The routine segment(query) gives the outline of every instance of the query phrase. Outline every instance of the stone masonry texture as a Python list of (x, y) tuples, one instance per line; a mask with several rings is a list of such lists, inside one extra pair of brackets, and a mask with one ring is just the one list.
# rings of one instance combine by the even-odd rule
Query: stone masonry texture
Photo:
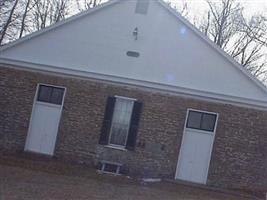
[[(104, 160), (122, 163), (127, 174), (139, 177), (158, 177), (174, 179), (183, 132), (187, 109), (190, 108), (218, 113), (219, 117), (208, 175), (208, 185), (228, 188), (249, 189), (262, 189), (267, 188), (266, 162), (267, 142), (267, 112), (249, 108), (235, 106), (228, 104), (210, 102), (152, 91), (141, 88), (97, 81), (53, 75), (39, 72), (33, 72), (1, 66), (0, 71), (0, 150), (4, 152), (23, 152), (24, 148), (37, 84), (41, 83), (62, 86), (67, 88), (56, 144), (54, 158), (85, 164), (96, 167), (99, 161)], [(143, 104), (137, 139), (137, 144), (134, 151), (125, 151), (108, 148), (98, 144), (107, 97), (116, 95), (139, 99)]]

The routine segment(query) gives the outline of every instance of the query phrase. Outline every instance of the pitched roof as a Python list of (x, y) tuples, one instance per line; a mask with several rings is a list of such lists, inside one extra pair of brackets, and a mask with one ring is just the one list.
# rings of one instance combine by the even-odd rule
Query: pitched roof
[(223, 56), (226, 59), (234, 65), (232, 66), (234, 66), (247, 76), (255, 83), (260, 87), (266, 92), (267, 92), (267, 89), (265, 85), (261, 82), (247, 70), (241, 65), (232, 57), (229, 55), (222, 49), (213, 42), (206, 36), (194, 26), (185, 18), (178, 13), (177, 10), (174, 9), (170, 7), (167, 3), (162, 0), (158, 0), (159, 3), (171, 13), (179, 20), (182, 22), (193, 31), (194, 31), (197, 36), (198, 36), (206, 42)]
[(93, 13), (98, 11), (102, 9), (120, 2), (120, 0), (109, 0), (109, 1), (99, 5), (93, 8), (88, 9), (70, 17), (66, 19), (64, 19), (56, 23), (42, 29), (38, 31), (36, 31), (23, 37), (9, 43), (2, 46), (0, 46), (0, 52), (4, 50), (27, 41), (28, 40), (41, 35), (47, 32), (57, 28), (61, 26), (79, 19)]
[[(147, 16), (134, 14), (134, 1), (125, 1), (113, 0), (77, 15), (4, 46), (0, 50), (0, 63), (13, 65), (40, 70), (87, 77), (160, 89), (164, 91), (188, 94), (198, 97), (208, 97), (212, 99), (225, 100), (246, 105), (256, 105), (262, 107), (267, 107), (267, 89), (258, 80), (199, 31), (178, 13), (161, 0), (152, 1)], [(125, 55), (127, 50), (139, 51), (142, 55), (137, 59), (130, 58)], [(131, 34), (135, 27), (139, 27), (140, 35), (138, 40), (134, 41)], [(225, 73), (227, 77), (225, 83), (221, 73)]]

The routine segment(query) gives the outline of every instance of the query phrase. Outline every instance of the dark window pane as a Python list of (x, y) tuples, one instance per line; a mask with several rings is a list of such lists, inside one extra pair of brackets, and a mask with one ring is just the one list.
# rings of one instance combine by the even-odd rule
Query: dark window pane
[(38, 92), (37, 101), (39, 101), (49, 103), (61, 105), (64, 93), (64, 89), (63, 88), (59, 88), (50, 86), (40, 85), (39, 88)]
[(112, 120), (111, 133), (110, 139), (109, 143), (114, 145), (118, 145), (125, 146), (128, 133), (131, 119), (132, 111), (134, 103), (134, 101), (120, 98), (117, 98), (116, 101), (113, 116)]
[(52, 93), (50, 101), (51, 103), (61, 105), (62, 103), (62, 101), (64, 93), (64, 89), (62, 88), (58, 88), (54, 87)]
[(52, 88), (48, 86), (40, 85), (39, 88), (37, 100), (43, 102), (48, 102), (49, 104), (51, 93), (52, 95)]
[(216, 119), (216, 115), (212, 114), (208, 114), (204, 113), (202, 119), (201, 129), (209, 131), (213, 131), (215, 126)]
[(105, 164), (104, 171), (114, 173), (118, 172), (117, 171), (118, 166), (114, 164), (105, 163), (104, 166)]
[(193, 111), (189, 111), (189, 113), (187, 121), (187, 127), (189, 128), (193, 128), (200, 129), (201, 125), (201, 121), (202, 113)]
[(137, 0), (136, 6), (135, 13), (143, 14), (147, 14), (149, 4), (149, 0)]

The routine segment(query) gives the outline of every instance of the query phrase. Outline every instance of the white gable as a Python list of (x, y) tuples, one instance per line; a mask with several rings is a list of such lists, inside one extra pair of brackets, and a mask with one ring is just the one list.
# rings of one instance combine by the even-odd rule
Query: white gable
[[(110, 5), (89, 14), (83, 14), (83, 16), (31, 38), (4, 49), (0, 54), (0, 62), (8, 61), (21, 61), (48, 66), (55, 66), (57, 70), (72, 70), (90, 74), (105, 75), (141, 85), (157, 86), (171, 90), (179, 90), (184, 93), (188, 92), (199, 96), (203, 95), (215, 98), (232, 98), (236, 101), (253, 103), (267, 106), (267, 94), (263, 87), (244, 73), (211, 45), (166, 9), (159, 2), (151, 1), (146, 15), (135, 13), (136, 1), (123, 1), (118, 3), (109, 3)], [(128, 57), (126, 51), (136, 51), (140, 53), (139, 58)], [(138, 26), (138, 40), (134, 38), (132, 33)]]

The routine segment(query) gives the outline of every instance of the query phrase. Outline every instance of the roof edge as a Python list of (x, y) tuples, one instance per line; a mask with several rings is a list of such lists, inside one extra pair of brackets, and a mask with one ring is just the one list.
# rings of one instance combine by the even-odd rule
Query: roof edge
[(195, 34), (207, 43), (213, 48), (229, 62), (233, 65), (246, 76), (246, 77), (260, 88), (266, 93), (267, 93), (267, 87), (255, 77), (247, 70), (241, 65), (232, 57), (225, 52), (224, 50), (219, 47), (206, 36), (193, 25), (185, 18), (174, 9), (167, 4), (167, 3), (162, 0), (157, 0), (158, 3), (166, 9), (177, 18), (185, 25), (191, 29)]
[(70, 17), (53, 24), (38, 31), (36, 31), (25, 36), (12, 42), (6, 44), (0, 47), (0, 52), (12, 47), (20, 44), (26, 41), (41, 35), (45, 33), (55, 29), (61, 26), (76, 20), (86, 16), (92, 13), (94, 13), (105, 8), (120, 2), (120, 0), (111, 0), (107, 2), (99, 5), (95, 7), (81, 12)]
[(267, 110), (267, 100), (265, 101), (258, 100), (232, 96), (230, 95), (219, 94), (211, 92), (192, 89), (175, 86), (159, 83), (142, 80), (127, 78), (105, 74), (96, 73), (94, 72), (90, 72), (79, 70), (68, 69), (60, 67), (27, 62), (8, 59), (4, 59), (0, 58), (0, 67), (11, 67), (23, 70), (42, 72), (46, 72), (51, 74), (55, 76), (56, 75), (61, 75), (74, 77), (81, 78), (91, 79), (128, 85), (137, 86), (163, 92), (188, 96), (195, 98), (199, 98), (203, 99), (207, 101), (213, 101), (241, 106), (244, 107)]
[[(166, 9), (185, 25), (191, 29), (194, 33), (202, 39), (208, 44), (212, 47), (227, 60), (245, 75), (248, 79), (254, 83), (260, 88), (267, 94), (267, 88), (257, 79), (239, 64), (230, 56), (226, 53), (209, 39), (205, 36), (195, 27), (187, 20), (183, 17), (174, 9), (170, 7), (167, 3), (162, 0), (157, 0), (158, 3)], [(107, 2), (96, 7), (77, 14), (50, 26), (39, 31), (35, 32), (15, 41), (1, 47), (0, 48), (0, 52), (19, 44), (24, 42), (30, 39), (38, 36), (59, 27), (63, 25), (71, 22), (83, 17), (107, 7), (116, 4), (120, 2), (120, 0), (111, 0)], [(23, 61), (17, 61), (13, 60), (12, 62), (10, 59), (11, 65), (15, 63), (19, 66), (23, 65)], [(55, 70), (59, 69), (63, 69), (59, 67), (53, 66), (47, 66), (49, 70), (45, 70), (54, 72), (51, 67), (55, 68)], [(85, 72), (79, 71), (79, 73), (83, 73), (86, 74), (91, 72)], [(26, 63), (29, 65), (38, 65), (33, 63)], [(161, 83), (152, 83), (156, 85), (161, 85)], [(0, 64), (3, 60), (0, 57)], [(10, 64), (4, 62), (2, 64)], [(22, 67), (27, 68), (27, 65)], [(113, 77), (110, 75), (104, 75), (107, 76)], [(241, 100), (235, 102), (242, 102)], [(256, 99), (252, 101), (257, 101)], [(267, 107), (265, 104), (264, 107)], [(43, 71), (46, 69), (42, 69)], [(76, 70), (72, 70), (73, 72)], [(123, 79), (122, 77), (119, 78)], [(34, 68), (37, 69), (39, 68)], [(222, 95), (225, 96), (227, 95)], [(247, 99), (250, 100), (252, 99)]]

